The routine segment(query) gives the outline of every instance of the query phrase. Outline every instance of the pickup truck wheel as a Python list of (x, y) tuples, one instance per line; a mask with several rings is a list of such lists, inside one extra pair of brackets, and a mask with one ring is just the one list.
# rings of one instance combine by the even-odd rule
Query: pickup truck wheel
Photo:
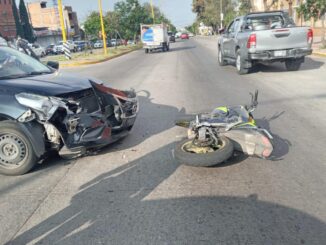
[(218, 61), (220, 66), (224, 66), (228, 64), (227, 63), (224, 59), (224, 57), (222, 53), (221, 49), (219, 46), (218, 53)]
[(298, 71), (300, 69), (302, 62), (302, 60), (300, 59), (287, 59), (285, 62), (285, 64), (287, 71)]
[(248, 73), (249, 71), (249, 69), (248, 68), (244, 68), (243, 62), (243, 58), (241, 56), (240, 50), (238, 50), (236, 56), (236, 67), (238, 74), (243, 75)]
[(26, 173), (32, 169), (36, 165), (37, 159), (36, 154), (35, 154), (31, 143), (29, 139), (20, 128), (16, 123), (8, 122), (1, 122), (0, 125), (0, 173), (7, 175), (21, 175)]

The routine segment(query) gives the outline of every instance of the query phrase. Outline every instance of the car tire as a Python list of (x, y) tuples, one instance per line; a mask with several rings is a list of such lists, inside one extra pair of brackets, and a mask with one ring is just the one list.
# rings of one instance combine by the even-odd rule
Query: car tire
[(285, 66), (288, 72), (289, 71), (298, 71), (300, 68), (302, 63), (302, 59), (287, 59), (285, 62)]
[(249, 71), (249, 69), (244, 67), (244, 63), (243, 58), (241, 55), (241, 54), (240, 50), (237, 50), (236, 55), (236, 67), (238, 74), (243, 75), (248, 73)]
[(218, 52), (218, 61), (220, 66), (224, 66), (228, 64), (227, 63), (224, 59), (224, 55), (223, 54), (220, 46), (219, 45)]
[(175, 155), (175, 159), (181, 164), (198, 167), (208, 167), (217, 165), (224, 162), (232, 156), (234, 149), (233, 143), (227, 138), (225, 137), (220, 137), (220, 139), (223, 143), (223, 147), (213, 152), (211, 152), (203, 154), (199, 154), (187, 152), (183, 149), (185, 145), (190, 143), (193, 139), (187, 139), (180, 141), (182, 142), (177, 143), (174, 154)]
[(21, 175), (26, 173), (30, 171), (36, 164), (38, 159), (35, 153), (31, 142), (17, 123), (8, 121), (0, 122), (0, 173), (7, 175)]

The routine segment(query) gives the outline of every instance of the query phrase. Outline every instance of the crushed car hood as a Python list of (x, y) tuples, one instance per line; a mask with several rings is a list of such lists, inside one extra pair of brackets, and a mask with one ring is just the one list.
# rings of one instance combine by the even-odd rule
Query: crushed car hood
[(51, 74), (49, 74), (29, 77), (16, 79), (0, 80), (0, 86), (3, 86), (8, 89), (9, 88), (15, 93), (23, 92), (27, 92), (34, 93), (47, 96), (55, 96), (59, 95), (91, 88), (91, 84), (89, 80), (78, 75), (63, 73), (59, 72), (55, 72)]

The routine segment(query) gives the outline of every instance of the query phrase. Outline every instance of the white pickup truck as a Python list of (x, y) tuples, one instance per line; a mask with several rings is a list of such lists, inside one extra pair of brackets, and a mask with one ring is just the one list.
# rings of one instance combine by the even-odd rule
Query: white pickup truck
[(141, 27), (141, 40), (143, 44), (143, 48), (144, 48), (146, 53), (148, 53), (154, 50), (160, 49), (164, 52), (169, 51), (169, 45), (170, 45), (168, 32), (166, 24), (146, 25), (142, 24)]
[(312, 54), (313, 31), (308, 27), (297, 27), (287, 13), (282, 11), (250, 13), (248, 15), (239, 17), (233, 20), (226, 30), (224, 30), (218, 42), (218, 60), (220, 65), (223, 66), (230, 62), (235, 62), (237, 70), (239, 74), (245, 74), (249, 72), (249, 69), (258, 63), (285, 62), (286, 69), (289, 71), (295, 71), (299, 70), (301, 65), (304, 61), (305, 56)]

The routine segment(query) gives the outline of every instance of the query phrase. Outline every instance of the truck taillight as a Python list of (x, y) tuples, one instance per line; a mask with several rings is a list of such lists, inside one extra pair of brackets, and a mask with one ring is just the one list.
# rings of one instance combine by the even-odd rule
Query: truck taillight
[(308, 43), (310, 43), (310, 45), (313, 41), (313, 30), (312, 29), (308, 29), (307, 38)]
[(248, 39), (247, 46), (247, 48), (255, 48), (256, 46), (256, 34), (251, 34)]

